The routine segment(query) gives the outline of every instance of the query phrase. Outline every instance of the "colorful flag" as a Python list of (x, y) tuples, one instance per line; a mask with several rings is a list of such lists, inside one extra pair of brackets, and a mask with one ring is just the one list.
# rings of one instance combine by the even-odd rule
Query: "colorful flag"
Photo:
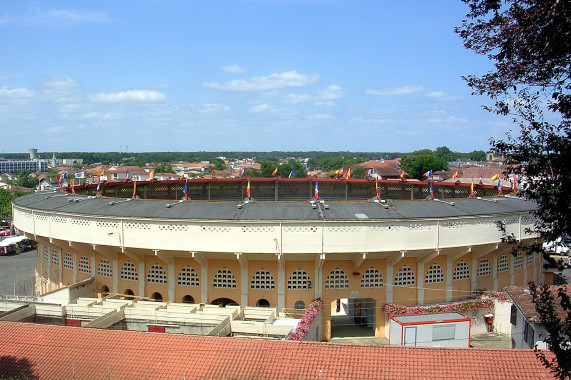
[(512, 175), (512, 192), (515, 192), (517, 189), (517, 185), (518, 177), (514, 175), (513, 177)]
[(307, 176), (308, 176), (312, 175), (310, 174), (311, 170), (309, 167), (307, 170)]
[(278, 174), (278, 167), (276, 167), (272, 173), (271, 175), (274, 176)]
[(429, 181), (430, 185), (430, 194), (432, 198), (434, 198), (433, 187), (432, 180)]
[(217, 170), (213, 169), (211, 175), (213, 177), (215, 177), (216, 171)]
[(183, 188), (185, 200), (189, 201), (188, 200), (188, 194), (187, 183), (187, 179), (185, 179), (185, 181), (184, 188)]
[(375, 186), (376, 196), (378, 200), (380, 197), (380, 190), (378, 185), (378, 181), (375, 181)]
[(497, 186), (498, 190), (498, 194), (502, 194), (502, 188), (500, 179), (498, 179), (498, 183)]
[(315, 186), (315, 190), (314, 197), (315, 195), (315, 200), (318, 200), (319, 198), (319, 191), (318, 186), (318, 182), (317, 180)]
[(406, 180), (405, 177), (405, 172), (403, 171), (402, 170), (400, 175), (401, 181), (405, 181)]
[(74, 180), (73, 178), (71, 184), (72, 194), (75, 194), (74, 184)]
[(483, 185), (482, 176), (481, 172), (480, 175), (479, 185), (482, 186)]
[(372, 169), (370, 169), (365, 173), (368, 175), (372, 176), (374, 173), (375, 172), (374, 169), (370, 168)]
[(155, 177), (155, 169), (153, 168), (151, 172), (149, 174), (149, 178), (151, 179)]
[(292, 166), (292, 168), (289, 175), (289, 178), (295, 177), (295, 166)]
[(97, 195), (100, 195), (100, 177), (98, 180), (97, 188), (96, 192), (97, 190)]
[(250, 181), (248, 178), (247, 191), (247, 197), (249, 200), (251, 196), (251, 192)]
[(457, 170), (453, 175), (453, 177), (451, 178), (456, 179), (458, 176), (459, 171)]
[(132, 182), (134, 183), (133, 192), (132, 198), (135, 199), (136, 197), (136, 181)]
[(339, 168), (339, 169), (335, 171), (335, 175), (338, 177), (341, 176), (342, 172), (343, 174), (343, 168)]
[(344, 178), (342, 179), (350, 179), (351, 175), (351, 168), (349, 167), (345, 172), (342, 177)]
[(432, 174), (432, 170), (430, 170), (426, 172), (422, 175), (425, 177), (430, 177), (434, 174)]
[(491, 180), (494, 181), (500, 178), (500, 173), (497, 173), (491, 177)]
[(99, 170), (101, 171), (95, 171), (93, 174), (93, 176), (103, 176), (104, 174), (104, 170)]
[(85, 178), (85, 172), (83, 171), (81, 172), (75, 173), (75, 178), (76, 178), (80, 179)]
[(473, 178), (471, 184), (470, 196), (473, 197), (474, 195), (474, 183)]

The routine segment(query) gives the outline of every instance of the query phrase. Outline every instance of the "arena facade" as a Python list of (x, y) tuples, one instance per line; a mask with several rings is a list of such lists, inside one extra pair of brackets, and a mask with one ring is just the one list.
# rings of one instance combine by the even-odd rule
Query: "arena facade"
[[(362, 322), (373, 329), (375, 336), (384, 336), (386, 319), (383, 309), (386, 303), (409, 305), (439, 303), (465, 299), (478, 290), (500, 290), (507, 286), (542, 281), (541, 257), (512, 255), (510, 247), (503, 243), (499, 224), (521, 241), (530, 241), (537, 237), (525, 231), (534, 225), (534, 204), (515, 197), (489, 195), (497, 193), (496, 188), (477, 186), (474, 198), (469, 198), (470, 186), (454, 184), (435, 186), (435, 199), (429, 197), (428, 183), (319, 180), (319, 200), (313, 199), (316, 179), (212, 180), (188, 181), (185, 201), (184, 181), (121, 183), (103, 183), (97, 196), (96, 185), (75, 186), (74, 193), (38, 193), (18, 198), (13, 203), (13, 222), (17, 230), (38, 242), (37, 293), (42, 294), (94, 277), (99, 294), (114, 293), (178, 302), (236, 304), (247, 306), (271, 306), (283, 311), (305, 308), (316, 297), (333, 306), (323, 310), (323, 340), (331, 337), (331, 316), (339, 307), (340, 300), (348, 300), (354, 314), (358, 311)], [(250, 185), (251, 198), (245, 197)]]

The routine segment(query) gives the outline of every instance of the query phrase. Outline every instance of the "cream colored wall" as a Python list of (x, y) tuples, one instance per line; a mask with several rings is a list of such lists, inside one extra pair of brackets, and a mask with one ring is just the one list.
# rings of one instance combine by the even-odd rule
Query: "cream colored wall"
[[(477, 259), (475, 271), (476, 279), (476, 285), (477, 285), (475, 290), (493, 290), (494, 255), (493, 252), (491, 252)], [(477, 270), (480, 264), (484, 257), (487, 258), (490, 263), (491, 267), (491, 271), (490, 275), (481, 277), (477, 276)], [(509, 272), (505, 272), (509, 274)]]
[(135, 296), (144, 296), (144, 294), (139, 294), (139, 281), (121, 279), (121, 271), (124, 264), (128, 261), (134, 264), (137, 271), (138, 277), (146, 275), (144, 273), (140, 273), (139, 266), (138, 262), (127, 256), (121, 253), (118, 257), (118, 292), (121, 294), (126, 294), (127, 289), (132, 290)]
[[(452, 279), (452, 300), (459, 300), (468, 298), (471, 294), (471, 275), (468, 279), (456, 280)], [(456, 267), (460, 261), (464, 261), (467, 265), (472, 274), (472, 252), (465, 255), (452, 262), (452, 273), (449, 274), (452, 276)]]
[(510, 286), (511, 280), (510, 268), (512, 267), (513, 263), (513, 257), (508, 251), (507, 253), (499, 254), (497, 258), (498, 262), (498, 266), (501, 256), (506, 256), (508, 260), (509, 265), (507, 270), (503, 272), (499, 272), (499, 269), (498, 272), (498, 286), (497, 290), (501, 290), (506, 287)]
[(98, 297), (103, 297), (103, 287), (106, 285), (110, 292), (113, 292), (113, 277), (99, 276), (97, 271), (101, 260), (106, 259), (109, 263), (113, 270), (113, 261), (106, 257), (96, 252), (95, 257), (95, 285)]

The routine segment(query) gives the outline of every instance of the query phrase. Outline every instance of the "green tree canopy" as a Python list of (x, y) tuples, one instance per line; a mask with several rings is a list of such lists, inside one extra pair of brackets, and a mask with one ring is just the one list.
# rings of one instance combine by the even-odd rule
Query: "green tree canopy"
[(415, 178), (420, 180), (423, 179), (423, 173), (427, 172), (430, 170), (435, 171), (444, 170), (448, 170), (448, 166), (447, 163), (437, 156), (436, 153), (429, 149), (423, 149), (404, 156), (401, 161), (401, 166), (404, 171), (408, 173), (409, 177)]

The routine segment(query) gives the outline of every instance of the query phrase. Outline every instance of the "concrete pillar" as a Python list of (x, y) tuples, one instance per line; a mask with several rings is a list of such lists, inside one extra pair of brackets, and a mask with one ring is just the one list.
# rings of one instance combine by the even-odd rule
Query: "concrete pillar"
[(145, 269), (145, 262), (146, 261), (142, 260), (139, 263), (139, 269), (138, 267), (139, 277), (139, 292), (138, 296), (144, 297), (146, 296), (145, 291), (145, 280), (146, 276)]
[(285, 263), (281, 262), (278, 261), (278, 274), (277, 279), (278, 301), (278, 311), (282, 311), (285, 306), (286, 308), (285, 301), (286, 276), (285, 271)]
[(477, 289), (477, 269), (478, 262), (477, 255), (473, 253), (472, 257), (471, 274), (471, 292), (472, 292)]
[(417, 299), (418, 305), (420, 305), (424, 304), (424, 287), (425, 285), (424, 280), (425, 276), (424, 267), (424, 262), (419, 260), (417, 264)]
[(73, 270), (72, 281), (73, 283), (77, 283), (78, 266), (77, 253), (76, 251), (73, 251), (72, 255), (73, 265)]
[(493, 266), (492, 270), (493, 280), (493, 290), (498, 290), (498, 255), (496, 250), (493, 255)]
[(175, 297), (176, 277), (174, 261), (175, 260), (173, 260), (168, 263), (168, 276), (167, 280), (168, 286), (168, 300), (171, 302), (175, 302)]
[(453, 288), (452, 284), (453, 276), (453, 263), (451, 258), (448, 254), (446, 264), (446, 274), (445, 278), (446, 286), (446, 300), (447, 302), (451, 302), (453, 297), (452, 298)]
[(388, 285), (386, 289), (386, 303), (391, 304), (389, 303), (393, 303), (393, 289), (394, 285), (393, 262), (389, 260), (386, 260), (386, 284)]
[(119, 277), (120, 275), (118, 265), (118, 258), (119, 257), (115, 256), (112, 261), (113, 281), (113, 293), (119, 293), (118, 287)]

